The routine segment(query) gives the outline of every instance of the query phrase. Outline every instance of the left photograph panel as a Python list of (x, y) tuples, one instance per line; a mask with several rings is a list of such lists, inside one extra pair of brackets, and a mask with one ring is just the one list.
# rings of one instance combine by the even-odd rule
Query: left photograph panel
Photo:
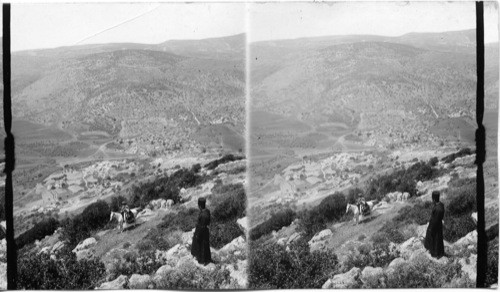
[(246, 244), (245, 67), (245, 3), (62, 4), (13, 4), (11, 10), (12, 99), (13, 131), (16, 141), (16, 168), (13, 175), (14, 193), (14, 224), (18, 258), (17, 289), (237, 289), (246, 287), (247, 248)]

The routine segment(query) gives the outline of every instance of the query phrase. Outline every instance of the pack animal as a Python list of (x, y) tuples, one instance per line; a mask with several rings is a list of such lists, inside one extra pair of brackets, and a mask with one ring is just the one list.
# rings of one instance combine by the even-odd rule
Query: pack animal
[(126, 221), (121, 212), (116, 212), (112, 211), (110, 215), (110, 221), (108, 222), (112, 222), (115, 218), (117, 221), (117, 229), (119, 229), (121, 233), (122, 232), (127, 228), (132, 225), (136, 224), (139, 210), (136, 208), (130, 210), (133, 216), (132, 220), (127, 220)]
[(365, 219), (371, 216), (372, 214), (373, 209), (374, 205), (378, 202), (375, 200), (371, 200), (373, 201), (367, 201), (366, 203), (368, 207), (368, 211), (364, 214), (368, 213), (368, 215), (363, 215), (356, 204), (352, 204), (348, 203), (346, 207), (346, 214), (347, 214), (352, 211), (355, 220), (357, 225)]

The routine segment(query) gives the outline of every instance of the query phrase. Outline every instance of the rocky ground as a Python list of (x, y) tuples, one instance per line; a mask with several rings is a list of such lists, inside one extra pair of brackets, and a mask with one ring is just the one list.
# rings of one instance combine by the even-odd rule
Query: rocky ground
[[(358, 225), (353, 221), (334, 223), (327, 228), (315, 234), (309, 242), (310, 251), (323, 251), (330, 250), (337, 254), (340, 268), (338, 273), (332, 276), (323, 284), (323, 288), (335, 289), (342, 288), (393, 288), (398, 279), (393, 278), (396, 270), (417, 270), (422, 267), (431, 267), (436, 270), (450, 269), (455, 266), (457, 271), (450, 273), (453, 277), (442, 281), (443, 287), (474, 287), (476, 278), (477, 240), (477, 232), (474, 231), (453, 243), (445, 242), (446, 256), (438, 260), (431, 257), (423, 246), (422, 242), (428, 225), (408, 226), (405, 236), (407, 240), (399, 244), (391, 242), (389, 251), (385, 251), (384, 257), (395, 258), (385, 265), (375, 267), (363, 265), (359, 260), (357, 266), (352, 264), (355, 260), (375, 252), (371, 237), (387, 222), (392, 220), (404, 206), (411, 206), (419, 201), (430, 201), (432, 190), (446, 190), (452, 178), (476, 178), (476, 169), (473, 155), (455, 159), (451, 164), (440, 161), (436, 167), (442, 170), (442, 175), (430, 181), (417, 181), (418, 198), (409, 198), (408, 194), (395, 192), (386, 194), (385, 199), (375, 206), (371, 216)], [(264, 202), (267, 198), (267, 204), (287, 204), (287, 198), (294, 198), (293, 203), (304, 203), (298, 198), (298, 186), (305, 185), (306, 199), (312, 196), (325, 197), (321, 194), (331, 194), (333, 189), (342, 189), (342, 185), (332, 183), (336, 179), (349, 174), (341, 173), (343, 169), (353, 170), (361, 164), (375, 164), (374, 157), (342, 153), (318, 162), (305, 162), (300, 165), (291, 165), (275, 177), (274, 183), (279, 185), (282, 189), (273, 192), (271, 198), (265, 196), (258, 202)], [(295, 219), (292, 224), (272, 233), (270, 240), (288, 248), (303, 235), (298, 232), (299, 219)], [(401, 152), (390, 155), (400, 165), (411, 165), (416, 157), (407, 153)], [(435, 156), (442, 157), (445, 153), (434, 152), (421, 152), (418, 159), (428, 159)], [(447, 199), (446, 191), (441, 196), (442, 201)], [(477, 221), (477, 214), (473, 212), (472, 217)], [(367, 255), (360, 255), (364, 249)], [(373, 253), (372, 257), (382, 257)], [(406, 286), (402, 283), (401, 288)]]
[[(179, 190), (184, 203), (175, 205), (163, 199), (151, 200), (149, 205), (138, 214), (136, 224), (127, 228), (122, 232), (116, 228), (98, 231), (90, 237), (80, 242), (72, 251), (78, 259), (98, 259), (105, 264), (106, 276), (95, 289), (139, 289), (154, 288), (169, 289), (183, 288), (181, 283), (179, 287), (170, 285), (179, 278), (187, 278), (183, 273), (189, 273), (192, 278), (199, 278), (209, 282), (211, 277), (219, 276), (224, 278), (219, 286), (211, 288), (227, 288), (234, 289), (243, 288), (247, 286), (246, 273), (246, 239), (242, 236), (238, 237), (219, 249), (212, 249), (212, 258), (214, 262), (206, 266), (198, 264), (190, 252), (194, 229), (189, 232), (176, 231), (175, 235), (165, 235), (176, 237), (178, 243), (167, 250), (156, 249), (153, 257), (147, 257), (140, 253), (139, 243), (152, 229), (156, 228), (167, 214), (177, 214), (181, 209), (196, 207), (197, 198), (211, 195), (216, 180), (224, 184), (246, 184), (246, 175), (244, 171), (234, 171), (246, 167), (246, 159), (222, 164), (212, 170), (202, 168), (201, 172), (215, 174), (214, 178), (196, 187)], [(67, 244), (59, 239), (59, 230), (54, 234), (36, 242), (34, 247), (38, 253), (48, 253), (53, 257), (57, 257), (57, 252)], [(186, 167), (198, 163), (205, 163), (197, 159), (188, 159), (166, 160), (159, 158), (150, 162), (152, 168), (167, 173), (173, 172), (181, 166)], [(118, 273), (131, 261), (131, 257), (145, 266), (150, 265), (160, 266), (152, 273), (125, 275)], [(116, 165), (102, 162), (86, 168), (78, 173), (87, 173), (116, 177)], [(245, 234), (247, 229), (246, 217), (237, 220), (238, 225)], [(44, 181), (49, 185), (59, 174), (55, 174)], [(210, 199), (207, 206), (210, 210)]]

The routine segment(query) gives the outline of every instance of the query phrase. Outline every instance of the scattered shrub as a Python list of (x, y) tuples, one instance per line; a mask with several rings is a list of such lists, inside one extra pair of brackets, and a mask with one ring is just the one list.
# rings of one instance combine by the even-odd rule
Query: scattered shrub
[(443, 232), (443, 239), (450, 242), (454, 242), (476, 229), (476, 225), (469, 213), (469, 214), (465, 214), (458, 216), (453, 216), (455, 217), (445, 215), (444, 221)]
[(185, 188), (194, 187), (204, 182), (209, 178), (206, 176), (202, 176), (196, 173), (191, 168), (190, 170), (182, 168), (178, 170), (169, 176), (165, 174), (165, 175), (156, 179), (155, 181), (143, 183), (138, 186), (132, 186), (132, 195), (128, 205), (133, 206), (138, 206), (145, 207), (150, 201), (161, 198), (166, 200), (171, 199), (176, 203), (180, 202), (181, 197), (179, 196), (180, 189)]
[(487, 286), (490, 286), (496, 283), (498, 283), (498, 257), (499, 249), (498, 242), (498, 237), (494, 238), (496, 239), (491, 240), (488, 242), (487, 263), (487, 269), (486, 278), (485, 282)]
[(289, 226), (292, 223), (296, 216), (296, 213), (291, 209), (286, 209), (272, 215), (270, 219), (256, 226), (250, 230), (249, 234), (250, 240), (256, 240), (265, 235), (272, 232), (272, 231), (276, 231), (280, 229), (285, 226)]
[(215, 290), (225, 288), (230, 282), (230, 274), (228, 270), (216, 265), (215, 270), (204, 269), (199, 267), (192, 261), (183, 261), (176, 269), (172, 270), (156, 281), (156, 289), (177, 289), (200, 290)]
[(157, 250), (161, 250), (165, 251), (169, 249), (177, 244), (181, 242), (181, 237), (182, 233), (181, 231), (169, 229), (167, 230), (159, 228), (152, 228), (145, 237), (138, 242), (136, 246), (140, 253), (148, 252)]
[(162, 223), (158, 224), (158, 228), (168, 229), (164, 231), (168, 231), (179, 230), (184, 232), (191, 231), (196, 226), (199, 213), (199, 210), (194, 208), (190, 208), (188, 209), (183, 209), (176, 214), (174, 213), (169, 213), (162, 219)]
[(374, 244), (368, 243), (361, 243), (359, 244), (348, 247), (349, 251), (347, 255), (344, 258), (344, 260), (341, 264), (341, 268), (340, 272), (346, 272), (354, 267), (363, 268), (367, 266), (376, 267), (385, 267), (393, 260), (399, 256), (399, 253), (395, 250), (391, 250), (388, 243), (379, 244), (381, 243)]
[(445, 265), (441, 265), (435, 262), (428, 260), (423, 261), (417, 261), (404, 264), (395, 269), (393, 273), (387, 275), (387, 288), (431, 288), (442, 287), (454, 280), (457, 276), (461, 275), (461, 267), (459, 263), (449, 263)]
[(33, 243), (37, 240), (41, 240), (48, 235), (52, 235), (59, 226), (59, 222), (55, 218), (49, 217), (35, 224), (32, 228), (18, 236), (16, 239), (16, 245), (19, 250), (26, 245)]
[(251, 243), (248, 272), (249, 289), (280, 289), (303, 288), (321, 288), (330, 275), (334, 272), (337, 262), (337, 258), (335, 254), (330, 251), (318, 251), (310, 252), (307, 242), (302, 239), (290, 245), (290, 249), (288, 252), (285, 247), (274, 243), (264, 245), (260, 245), (256, 243)]
[(75, 246), (82, 240), (88, 238), (91, 234), (91, 232), (99, 229), (105, 226), (109, 221), (110, 209), (107, 203), (103, 201), (98, 201), (86, 207), (83, 212), (72, 219), (67, 219), (63, 222), (63, 226), (61, 234), (61, 240), (67, 240), (70, 246)]
[(196, 173), (197, 173), (201, 170), (201, 166), (198, 162), (198, 164), (194, 164), (191, 169), (191, 172)]
[(75, 254), (69, 249), (63, 249), (63, 251), (57, 254), (57, 259), (52, 259), (48, 253), (37, 254), (34, 252), (23, 254), (18, 260), (18, 273), (17, 284), (19, 289), (56, 290), (62, 289), (67, 290), (86, 290), (95, 288), (96, 284), (101, 280), (105, 273), (105, 269), (104, 264), (95, 259), (91, 260), (82, 259), (78, 261)]
[(441, 159), (444, 163), (449, 163), (453, 162), (456, 158), (459, 158), (465, 156), (474, 154), (476, 152), (468, 148), (462, 148), (457, 152), (446, 156)]
[(161, 266), (166, 263), (162, 260), (157, 258), (154, 251), (150, 251), (141, 253), (140, 255), (135, 252), (131, 251), (125, 254), (121, 259), (114, 261), (109, 271), (110, 277), (112, 279), (114, 279), (121, 275), (130, 276), (134, 274), (151, 274), (157, 271)]
[(205, 166), (208, 170), (212, 170), (216, 168), (217, 166), (221, 164), (226, 164), (224, 163), (240, 160), (245, 158), (242, 156), (235, 156), (232, 154), (228, 154), (219, 159), (212, 161), (206, 164)]
[(212, 212), (213, 219), (216, 221), (223, 221), (235, 219), (240, 218), (245, 216), (246, 206), (246, 196), (244, 188), (242, 184), (237, 184), (235, 185), (229, 185), (231, 188), (225, 187), (223, 195), (213, 200), (212, 203), (215, 207)]
[(467, 178), (465, 179), (459, 179), (450, 184), (450, 186), (447, 191), (447, 199), (445, 200), (446, 214), (450, 216), (459, 216), (464, 214), (473, 212), (477, 210), (476, 203), (476, 178)]
[(210, 229), (210, 246), (215, 247), (213, 248), (219, 249), (229, 243), (234, 239), (240, 236), (244, 235), (244, 234), (235, 221), (228, 221), (226, 222), (216, 222), (215, 224), (211, 224)]
[(325, 229), (328, 222), (340, 220), (344, 216), (347, 204), (345, 196), (341, 192), (337, 192), (322, 200), (320, 204), (314, 207), (313, 209), (302, 212), (300, 216), (299, 227), (299, 231), (303, 232), (307, 238), (312, 236), (319, 231)]

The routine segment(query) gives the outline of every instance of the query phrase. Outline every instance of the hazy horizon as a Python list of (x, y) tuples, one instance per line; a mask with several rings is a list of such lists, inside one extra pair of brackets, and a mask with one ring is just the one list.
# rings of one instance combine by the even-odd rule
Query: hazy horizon
[(11, 10), (11, 47), (13, 52), (32, 50), (49, 49), (79, 45), (89, 45), (121, 43), (159, 44), (171, 40), (183, 40), (215, 38), (240, 34), (246, 32), (245, 13), (245, 3), (149, 3), (51, 3), (49, 4), (13, 4)]
[[(363, 2), (354, 1), (350, 2), (304, 2), (282, 3), (252, 3), (250, 6), (249, 43), (264, 41), (294, 39), (327, 36), (369, 35), (396, 37), (411, 33), (433, 33), (468, 30), (476, 28), (475, 9), (474, 2), (413, 2), (409, 3), (397, 2)], [(484, 3), (485, 43), (498, 42), (498, 6), (494, 3)]]

